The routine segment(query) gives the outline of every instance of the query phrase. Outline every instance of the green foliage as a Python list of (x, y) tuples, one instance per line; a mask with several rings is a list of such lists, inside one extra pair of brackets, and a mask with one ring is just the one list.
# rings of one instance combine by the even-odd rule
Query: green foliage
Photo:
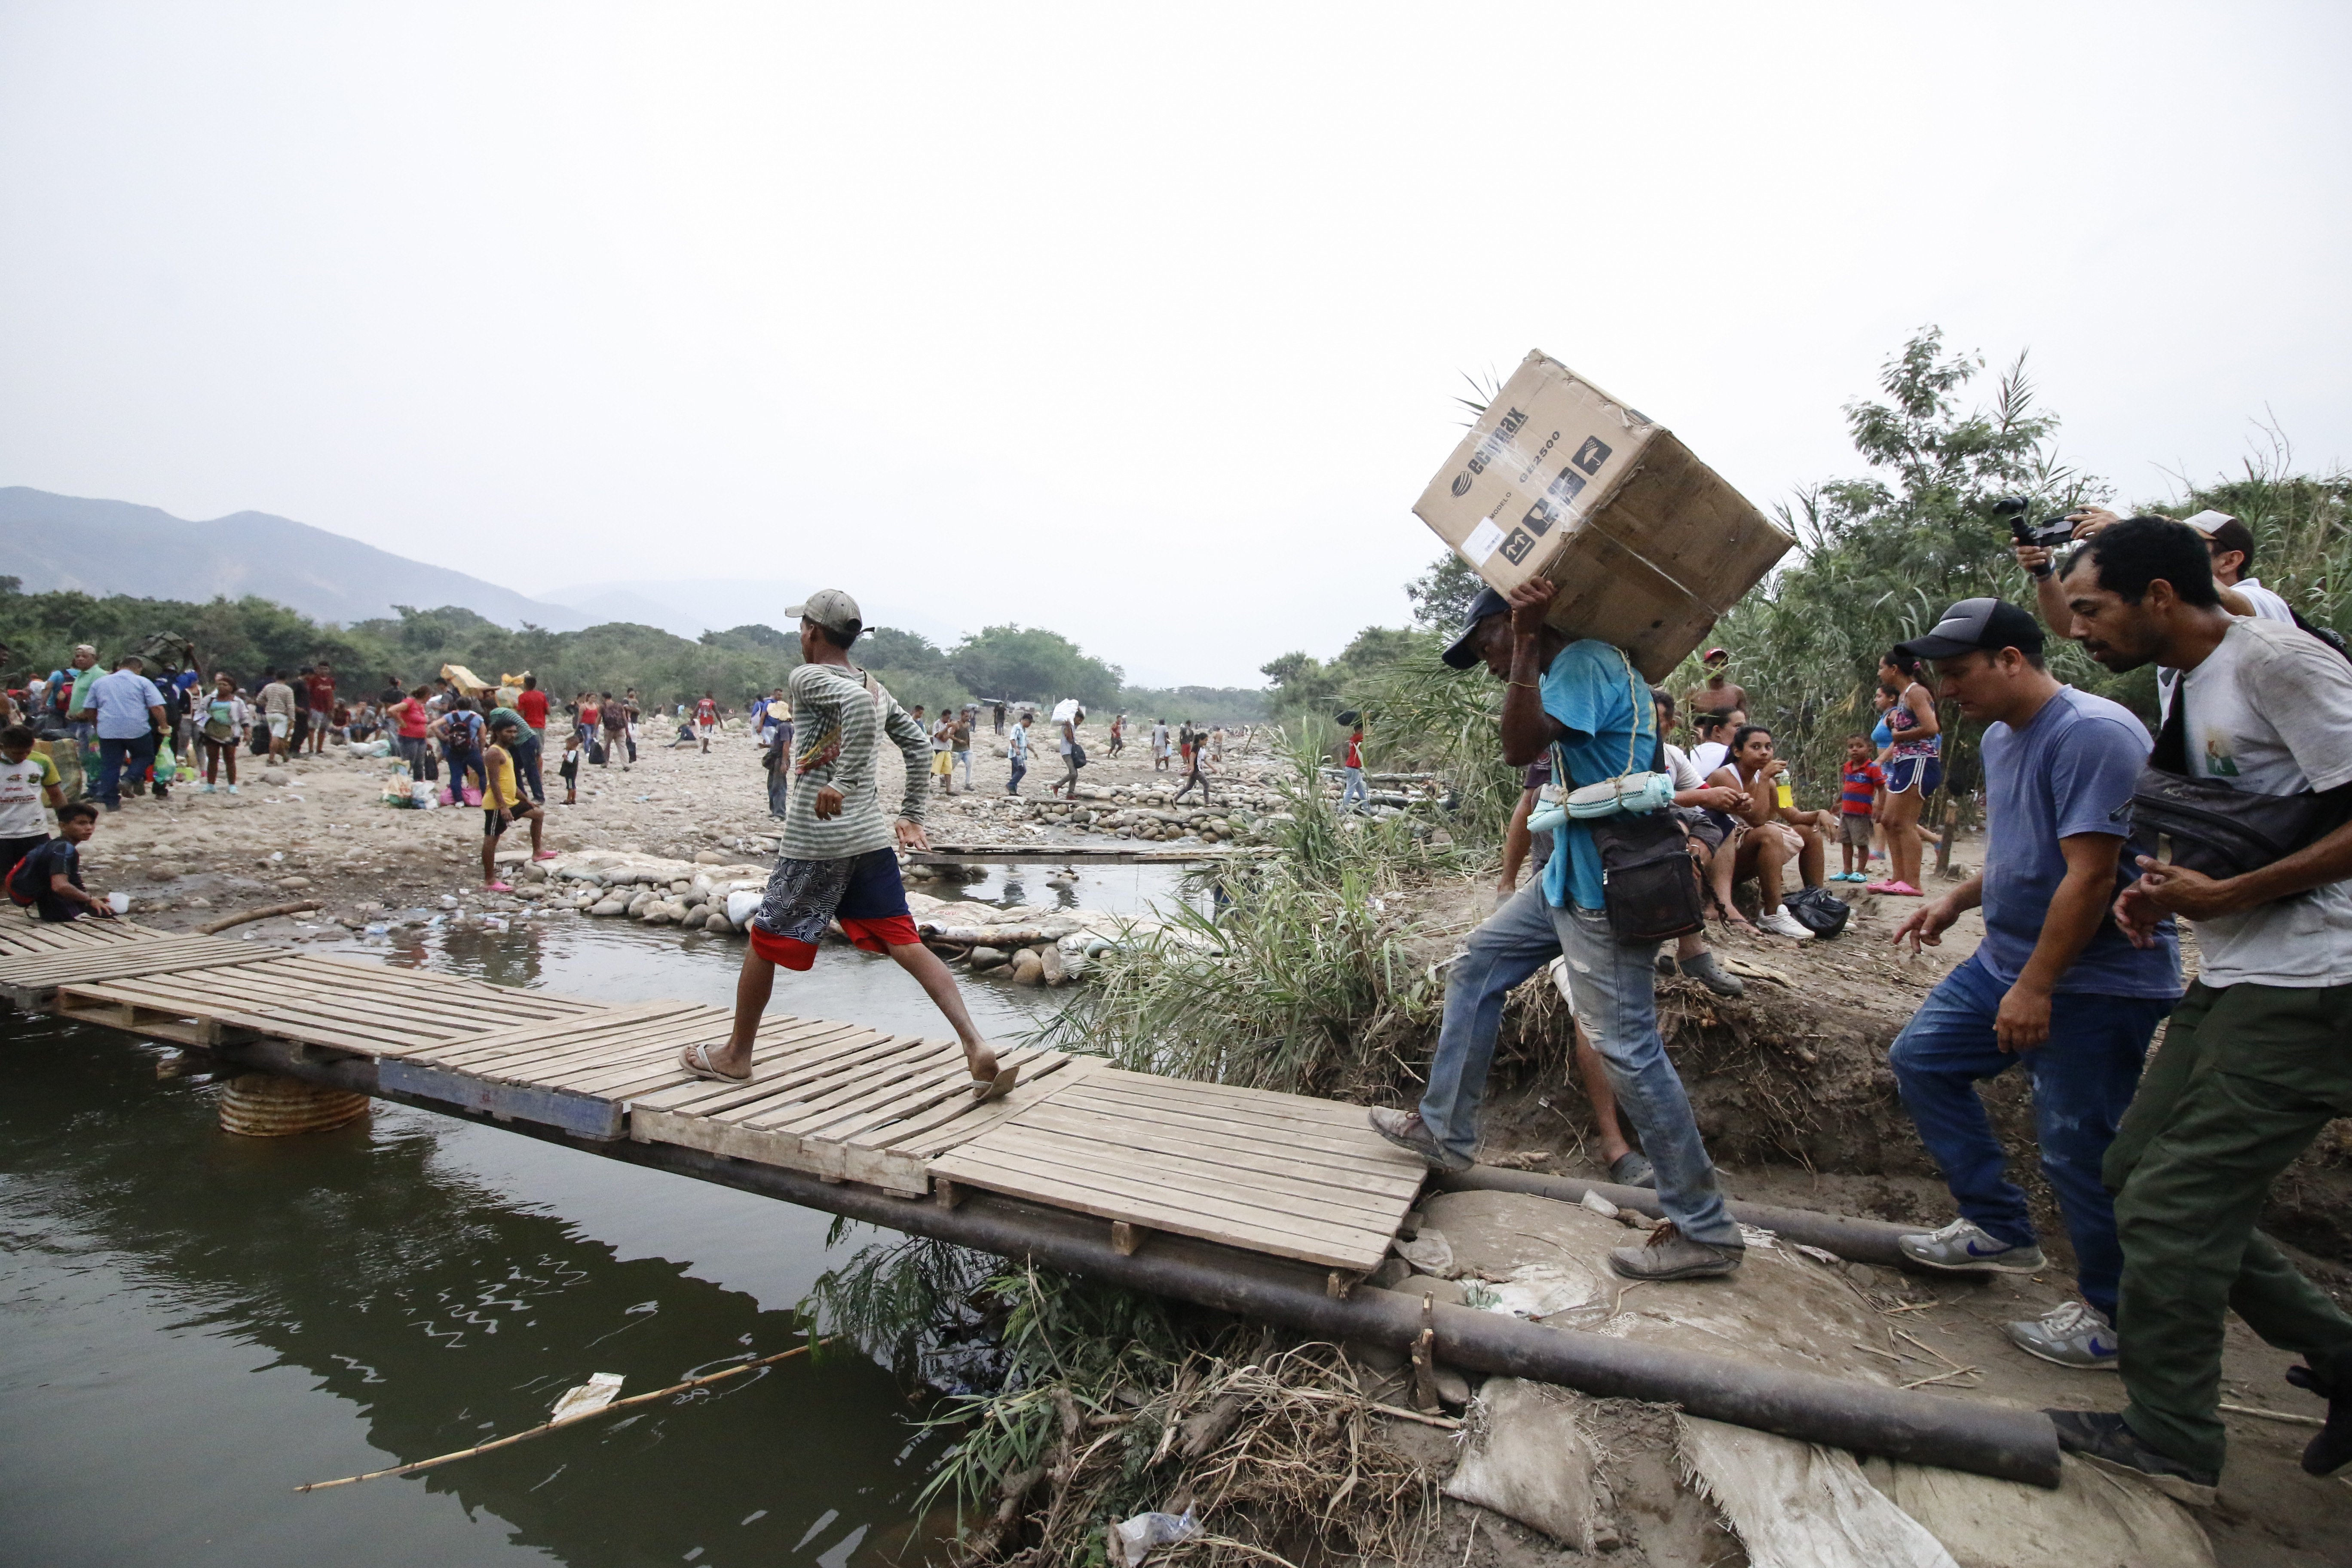
[(2352, 634), (2352, 521), (2347, 521), (2347, 509), (2352, 509), (2352, 472), (2340, 468), (2324, 475), (2296, 474), (2292, 451), (2283, 436), (2273, 429), (2263, 449), (2245, 459), (2242, 477), (2188, 488), (2185, 496), (2160, 507), (2168, 515), (2185, 516), (2210, 508), (2239, 518), (2255, 536), (2255, 556), (2243, 571), (2283, 596), (2311, 622)]
[(1366, 724), (1366, 761), (1372, 766), (1388, 771), (1435, 773), (1451, 784), (1455, 805), (1449, 827), (1460, 842), (1481, 845), (1498, 842), (1522, 791), (1520, 771), (1503, 762), (1499, 721), (1503, 689), (1481, 665), (1465, 673), (1444, 666), (1441, 655), (1456, 633), (1450, 629), (1409, 634), (1394, 658), (1365, 667), (1342, 687), (1341, 701), (1361, 711)]
[(1406, 584), (1405, 592), (1413, 607), (1413, 623), (1422, 629), (1456, 633), (1471, 605), (1486, 585), (1475, 570), (1458, 553), (1448, 549), (1424, 574)]
[(1411, 816), (1377, 820), (1339, 813), (1321, 791), (1312, 751), (1294, 753), (1298, 772), (1282, 785), (1288, 821), (1276, 820), (1282, 856), (1220, 870), (1228, 903), (1216, 918), (1189, 909), (1177, 914), (1169, 929), (1090, 962), (1088, 984), (1034, 1037), (1048, 1047), (1108, 1055), (1121, 1066), (1171, 1076), (1303, 1092), (1337, 1092), (1392, 1080), (1439, 1007), (1438, 987), (1407, 948), (1414, 931), (1402, 893), (1408, 881), (1454, 863), (1449, 851), (1430, 847)]
[(1303, 652), (1286, 653), (1261, 667), (1276, 686), (1266, 706), (1272, 715), (1290, 721), (1312, 717), (1328, 721), (1345, 707), (1344, 695), (1347, 687), (1399, 660), (1419, 645), (1421, 635), (1408, 629), (1371, 626), (1362, 629), (1337, 658), (1326, 664)]
[[(1984, 365), (1978, 356), (1945, 355), (1937, 328), (1917, 332), (1881, 371), (1884, 402), (1856, 401), (1844, 413), (1857, 451), (1875, 472), (1809, 489), (1778, 509), (1803, 553), (1727, 614), (1710, 639), (1733, 652), (1732, 677), (1749, 692), (1751, 719), (1770, 728), (1782, 754), (1790, 757), (1803, 805), (1832, 805), (1844, 735), (1875, 723), (1870, 701), (1879, 659), (1896, 643), (1926, 630), (1954, 600), (1993, 594), (2032, 606), (2031, 586), (2011, 555), (2009, 536), (1988, 510), (1996, 495), (2018, 492), (2032, 497), (2040, 517), (2105, 496), (2104, 486), (2059, 464), (2050, 444), (2058, 418), (2037, 408), (2021, 355), (2001, 377), (1990, 406), (1963, 410), (1959, 395)], [(2061, 677), (2102, 691), (2116, 684), (2069, 645), (2052, 650)], [(1671, 677), (1669, 689), (1680, 694), (1705, 679), (1694, 658)], [(1955, 779), (1968, 778), (1966, 751), (1956, 733), (1944, 748)]]
[(1256, 689), (1192, 686), (1156, 688), (1124, 686), (1117, 698), (1116, 708), (1141, 719), (1166, 719), (1172, 726), (1188, 718), (1202, 724), (1262, 722), (1267, 716), (1266, 692)]
[(945, 657), (955, 676), (976, 696), (1043, 703), (1075, 696), (1090, 709), (1107, 707), (1117, 700), (1124, 674), (1118, 667), (1087, 656), (1072, 640), (1049, 630), (1006, 625), (988, 627), (966, 637)]

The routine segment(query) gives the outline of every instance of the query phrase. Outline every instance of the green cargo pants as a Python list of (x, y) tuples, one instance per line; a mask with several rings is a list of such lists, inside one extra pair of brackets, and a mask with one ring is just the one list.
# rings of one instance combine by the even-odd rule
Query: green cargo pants
[(2167, 1034), (2105, 1158), (2102, 1179), (2118, 1195), (2114, 1212), (2124, 1257), (2117, 1327), (2129, 1427), (2150, 1446), (2184, 1463), (2219, 1470), (2225, 1452), (2225, 1432), (2217, 1409), (2225, 1309), (2233, 1310), (2269, 1344), (2303, 1354), (2321, 1377), (2340, 1382), (2352, 1375), (2352, 1321), (2292, 1266), (2253, 1224), (2273, 1182), (2333, 1118), (2352, 1113), (2352, 986), (2300, 989), (2246, 984), (2214, 990), (2198, 982), (2169, 1017)]

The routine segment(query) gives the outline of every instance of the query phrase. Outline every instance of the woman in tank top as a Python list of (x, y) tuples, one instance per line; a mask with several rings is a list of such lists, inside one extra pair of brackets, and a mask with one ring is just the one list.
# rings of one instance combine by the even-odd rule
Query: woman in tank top
[(1885, 766), (1887, 800), (1883, 821), (1890, 868), (1886, 879), (1868, 884), (1864, 890), (1903, 896), (1920, 896), (1921, 837), (1917, 826), (1925, 801), (1941, 784), (1940, 726), (1933, 692), (1924, 681), (1927, 673), (1924, 660), (1895, 648), (1882, 659), (1878, 671), (1879, 685), (1894, 698), (1884, 715), (1891, 738)]

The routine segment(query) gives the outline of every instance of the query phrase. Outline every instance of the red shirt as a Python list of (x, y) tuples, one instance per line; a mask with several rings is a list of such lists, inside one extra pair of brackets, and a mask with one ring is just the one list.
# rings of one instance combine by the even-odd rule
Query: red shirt
[(402, 737), (407, 739), (423, 739), (427, 735), (429, 717), (425, 705), (412, 696), (404, 700), (392, 710), (399, 723)]
[(543, 691), (534, 689), (528, 689), (521, 692), (516, 700), (515, 709), (523, 718), (528, 725), (535, 729), (544, 729), (548, 723), (549, 699)]
[(1873, 761), (1857, 768), (1850, 764), (1842, 767), (1842, 812), (1847, 815), (1866, 816), (1872, 811), (1875, 794), (1885, 784), (1883, 770)]
[(336, 687), (332, 676), (313, 676), (307, 679), (310, 709), (318, 711), (331, 711), (333, 706)]
[(696, 720), (698, 724), (715, 724), (717, 716), (717, 708), (714, 700), (707, 698), (697, 701), (696, 707)]
[(1362, 764), (1360, 752), (1360, 736), (1351, 736), (1347, 744), (1345, 755), (1345, 766), (1351, 768), (1360, 768)]

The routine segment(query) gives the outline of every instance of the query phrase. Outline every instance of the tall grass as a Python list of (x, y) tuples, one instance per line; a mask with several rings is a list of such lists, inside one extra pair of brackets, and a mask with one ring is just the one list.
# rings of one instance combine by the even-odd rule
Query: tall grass
[(1101, 1055), (1135, 1070), (1290, 1091), (1335, 1093), (1392, 1079), (1405, 1066), (1400, 1050), (1433, 1022), (1442, 1004), (1438, 985), (1407, 945), (1417, 931), (1406, 889), (1462, 863), (1452, 847), (1432, 845), (1426, 821), (1406, 815), (1381, 819), (1340, 812), (1323, 795), (1311, 753), (1300, 749), (1290, 778), (1281, 784), (1288, 820), (1278, 825), (1280, 856), (1222, 869), (1223, 906), (1214, 915), (1185, 909), (1164, 929), (1091, 962), (1088, 985), (1034, 1037), (1042, 1045)]

